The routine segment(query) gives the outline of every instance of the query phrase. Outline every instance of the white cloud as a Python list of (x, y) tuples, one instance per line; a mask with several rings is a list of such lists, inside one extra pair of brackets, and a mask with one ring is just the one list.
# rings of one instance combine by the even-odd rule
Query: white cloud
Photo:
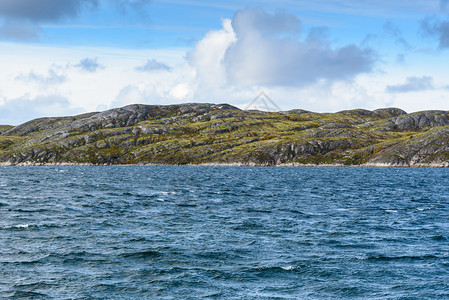
[[(443, 100), (430, 103), (421, 100), (426, 91), (436, 99), (443, 99), (448, 90), (438, 89), (413, 93), (388, 93), (385, 88), (395, 83), (402, 84), (410, 71), (399, 65), (386, 65), (383, 74), (374, 68), (376, 57), (371, 50), (354, 45), (336, 45), (319, 34), (303, 32), (298, 19), (285, 13), (270, 14), (258, 9), (247, 9), (236, 14), (233, 20), (224, 19), (220, 29), (210, 31), (191, 49), (145, 49), (141, 50), (98, 48), (70, 48), (0, 43), (0, 78), (1, 86), (0, 115), (11, 114), (16, 111), (22, 119), (48, 115), (49, 112), (67, 114), (77, 110), (88, 111), (121, 106), (132, 103), (155, 104), (169, 104), (187, 102), (229, 103), (243, 108), (263, 90), (283, 109), (301, 108), (316, 111), (335, 111), (354, 108), (374, 109), (385, 106), (397, 106), (409, 111), (417, 109), (435, 108), (444, 109), (449, 108)], [(438, 81), (447, 77), (447, 71), (436, 72), (435, 64), (426, 66), (423, 60), (422, 72), (435, 79), (434, 87), (445, 86), (449, 83)], [(419, 53), (411, 53), (406, 60), (422, 61)], [(79, 72), (83, 68), (94, 70), (104, 67), (103, 72)], [(390, 26), (391, 35), (400, 38), (400, 32)], [(51, 104), (42, 104), (43, 99), (53, 99)], [(436, 61), (441, 62), (441, 56)]]
[(133, 79), (128, 81), (128, 84), (124, 85), (116, 95), (109, 107), (117, 107), (125, 105), (138, 103), (147, 104), (170, 104), (184, 102), (200, 101), (195, 94), (198, 90), (198, 85), (196, 81), (194, 70), (185, 63), (179, 65), (170, 72), (154, 72), (146, 73), (144, 77), (139, 72), (129, 73), (129, 77)]
[(145, 72), (164, 71), (171, 71), (171, 67), (164, 63), (160, 62), (155, 59), (150, 59), (152, 60), (147, 60), (147, 61), (144, 65), (136, 67), (136, 70), (141, 72)]
[(260, 9), (246, 9), (237, 12), (232, 21), (232, 28), (235, 34), (235, 41), (226, 49), (223, 61), (229, 83), (238, 86), (305, 86), (324, 79), (329, 82), (351, 80), (360, 74), (371, 72), (377, 57), (372, 50), (367, 48), (363, 49), (355, 45), (347, 45), (339, 48), (333, 47), (331, 43), (318, 34), (311, 34), (304, 39), (299, 36), (300, 28), (300, 21), (294, 16), (281, 12), (270, 14)]
[(226, 71), (223, 62), (226, 51), (236, 40), (235, 34), (229, 19), (223, 19), (223, 28), (220, 30), (211, 31), (200, 41), (196, 45), (193, 50), (189, 52), (187, 56), (189, 64), (196, 72), (196, 76), (202, 88), (209, 89), (220, 89), (220, 87), (226, 84)]
[[(119, 95), (121, 88), (139, 83), (143, 80), (145, 85), (150, 85), (153, 80), (157, 80), (160, 84), (157, 90), (168, 90), (165, 94), (161, 92), (161, 98), (149, 95), (145, 102), (159, 101), (170, 93), (172, 81), (174, 86), (179, 83), (183, 82), (182, 67), (177, 67), (176, 75), (166, 71), (167, 78), (158, 73), (154, 74), (137, 72), (134, 67), (140, 64), (149, 56), (174, 66), (185, 63), (184, 57), (187, 49), (183, 48), (178, 49), (138, 50), (103, 48), (57, 47), (42, 46), (29, 44), (25, 46), (8, 43), (0, 43), (0, 70), (1, 94), (4, 99), (19, 99), (23, 98), (32, 99), (40, 97), (48, 97), (56, 94), (68, 100), (71, 106), (80, 108), (84, 111), (95, 111), (97, 107), (102, 105), (109, 107), (114, 100)], [(107, 68), (101, 72), (80, 72), (74, 66), (87, 57), (98, 57), (98, 61)], [(165, 103), (168, 103), (174, 99), (168, 99)], [(189, 67), (188, 72), (193, 73)], [(189, 78), (194, 78), (191, 74)], [(25, 115), (25, 111), (20, 112)]]
[(71, 106), (70, 102), (64, 96), (56, 95), (42, 96), (32, 98), (25, 96), (14, 99), (5, 99), (2, 105), (0, 105), (0, 124), (9, 125), (17, 125), (36, 118), (43, 117), (49, 117), (79, 114), (83, 110)]
[(66, 82), (67, 78), (66, 71), (64, 67), (56, 66), (52, 66), (47, 72), (43, 74), (32, 71), (26, 74), (21, 74), (15, 79), (26, 82), (34, 82), (40, 85), (44, 86), (60, 84)]
[(386, 89), (387, 93), (404, 93), (420, 91), (426, 91), (435, 89), (433, 82), (433, 78), (429, 76), (425, 76), (419, 77), (411, 76), (413, 77), (408, 77), (406, 78), (406, 82), (402, 84), (392, 85), (388, 85)]
[(98, 63), (98, 58), (83, 58), (79, 63), (74, 66), (84, 71), (92, 73), (98, 72), (97, 71), (105, 68), (104, 66)]

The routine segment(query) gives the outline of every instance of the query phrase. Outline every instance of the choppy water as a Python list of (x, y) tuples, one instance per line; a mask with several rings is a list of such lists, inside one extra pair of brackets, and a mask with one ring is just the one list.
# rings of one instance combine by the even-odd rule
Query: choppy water
[(449, 299), (449, 169), (315, 168), (224, 168), (202, 167), (0, 167), (0, 299), (194, 299), (198, 298), (227, 299)]

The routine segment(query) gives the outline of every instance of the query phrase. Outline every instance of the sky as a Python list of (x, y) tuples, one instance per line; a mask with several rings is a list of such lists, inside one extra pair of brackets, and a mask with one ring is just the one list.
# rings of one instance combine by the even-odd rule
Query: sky
[(16, 125), (40, 117), (63, 116), (116, 108), (130, 104), (227, 103), (244, 108), (263, 91), (283, 110), (302, 109), (319, 112), (334, 112), (347, 109), (397, 107), (409, 112), (434, 109), (449, 110), (449, 0), (282, 0), (274, 1), (232, 0), (216, 2), (196, 0), (0, 0), (0, 124)]

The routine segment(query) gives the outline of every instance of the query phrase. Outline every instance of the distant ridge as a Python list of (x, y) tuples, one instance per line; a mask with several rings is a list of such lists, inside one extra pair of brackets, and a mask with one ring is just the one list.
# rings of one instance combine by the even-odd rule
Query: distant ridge
[(189, 103), (177, 105), (131, 105), (120, 108), (68, 117), (48, 118), (39, 118), (17, 126), (0, 126), (0, 165), (76, 164), (99, 165), (129, 164), (148, 165), (253, 165), (258, 166), (281, 165), (299, 165), (398, 166), (449, 166), (449, 115), (447, 111), (435, 110), (409, 113), (397, 108), (385, 108), (372, 111), (360, 109), (342, 111), (335, 113), (316, 113), (298, 109), (280, 112), (245, 111), (228, 104)]

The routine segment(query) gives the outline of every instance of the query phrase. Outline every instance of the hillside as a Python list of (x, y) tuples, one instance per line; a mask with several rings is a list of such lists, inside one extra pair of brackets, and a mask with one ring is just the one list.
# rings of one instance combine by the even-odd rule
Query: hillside
[(0, 163), (5, 165), (28, 164), (166, 164), (173, 165), (196, 164), (279, 165), (283, 164), (314, 165), (334, 164), (349, 165), (426, 166), (449, 166), (449, 114), (445, 111), (425, 111), (408, 114), (398, 108), (388, 108), (371, 111), (365, 110), (352, 110), (335, 113), (317, 113), (301, 110), (272, 113), (256, 111), (244, 111), (227, 104), (184, 104), (166, 106), (132, 105), (103, 112), (91, 113), (70, 117), (36, 119), (17, 126), (0, 126)]

